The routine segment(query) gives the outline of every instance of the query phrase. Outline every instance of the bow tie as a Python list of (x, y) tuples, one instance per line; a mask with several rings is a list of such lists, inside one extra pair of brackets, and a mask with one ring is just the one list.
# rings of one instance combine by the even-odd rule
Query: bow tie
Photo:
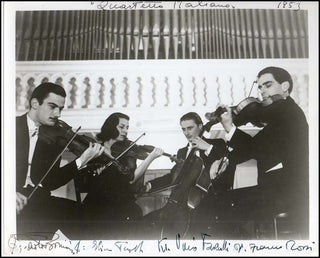
[(32, 138), (33, 137), (38, 134), (38, 130), (39, 130), (37, 126), (34, 130), (30, 130), (30, 134)]

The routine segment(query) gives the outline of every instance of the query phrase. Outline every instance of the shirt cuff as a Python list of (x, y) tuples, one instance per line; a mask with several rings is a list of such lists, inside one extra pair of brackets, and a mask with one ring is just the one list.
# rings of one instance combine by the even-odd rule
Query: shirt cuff
[(76, 162), (77, 168), (80, 169), (82, 165), (82, 162), (80, 158), (77, 158), (75, 162)]
[(213, 145), (209, 145), (211, 146), (205, 151), (205, 155), (208, 156), (209, 156), (210, 153), (213, 147)]
[(236, 125), (235, 127), (234, 123), (230, 131), (228, 133), (227, 132), (225, 136), (227, 141), (230, 141), (232, 137), (236, 130)]

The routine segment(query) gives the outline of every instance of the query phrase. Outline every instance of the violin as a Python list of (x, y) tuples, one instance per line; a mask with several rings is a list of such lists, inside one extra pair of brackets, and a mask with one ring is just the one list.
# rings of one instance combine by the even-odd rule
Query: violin
[[(233, 122), (236, 126), (244, 125), (250, 122), (258, 127), (263, 127), (273, 116), (276, 106), (273, 104), (280, 103), (285, 100), (282, 95), (276, 94), (265, 99), (261, 102), (258, 98), (250, 97), (246, 98), (240, 102), (237, 106), (231, 106)], [(221, 115), (226, 112), (226, 108), (218, 107), (215, 111), (211, 113), (209, 112), (205, 114), (205, 117), (213, 124), (219, 123), (221, 119)]]
[[(115, 142), (112, 146), (111, 148), (112, 154), (118, 156), (120, 152), (121, 153), (127, 148), (132, 145), (133, 145), (131, 149), (124, 154), (128, 157), (130, 157), (141, 160), (145, 160), (148, 156), (155, 148), (154, 146), (150, 145), (138, 145), (134, 143), (128, 139), (125, 139), (127, 140)], [(177, 159), (177, 157), (170, 154), (164, 152), (162, 155), (170, 158), (170, 160), (179, 163), (184, 161), (180, 159)]]
[[(261, 101), (257, 98), (249, 97), (243, 100), (236, 106), (231, 107), (232, 113), (233, 121), (236, 126), (244, 125), (250, 122), (251, 123), (259, 127), (263, 127), (274, 115), (275, 112), (277, 112), (277, 104), (279, 104), (284, 100), (283, 96), (276, 94)], [(207, 194), (210, 188), (213, 184), (217, 185), (218, 180), (220, 180), (225, 175), (225, 171), (235, 170), (234, 163), (230, 167), (228, 158), (230, 151), (226, 147), (224, 154), (223, 154), (219, 164), (216, 178), (211, 181), (210, 174), (210, 168), (204, 169), (198, 178), (195, 186), (190, 191), (189, 206), (197, 207), (204, 195)], [(210, 113), (206, 113), (205, 116), (209, 121), (209, 126), (211, 126), (219, 122), (220, 122), (220, 115), (227, 111), (225, 108), (220, 107), (214, 112)]]
[[(55, 144), (62, 147), (66, 146), (72, 137), (75, 138), (69, 143), (68, 147), (69, 151), (70, 151), (78, 157), (89, 147), (90, 142), (92, 143), (97, 142), (88, 136), (76, 134), (68, 124), (61, 120), (57, 120), (56, 124), (53, 126), (41, 125), (39, 132), (39, 139), (43, 140), (49, 144)], [(128, 174), (129, 170), (126, 166), (122, 165), (118, 160), (110, 156), (105, 153), (88, 162), (86, 166), (86, 172), (93, 172), (93, 177), (96, 175), (94, 171), (98, 168), (104, 166), (109, 166), (113, 165), (123, 174)]]

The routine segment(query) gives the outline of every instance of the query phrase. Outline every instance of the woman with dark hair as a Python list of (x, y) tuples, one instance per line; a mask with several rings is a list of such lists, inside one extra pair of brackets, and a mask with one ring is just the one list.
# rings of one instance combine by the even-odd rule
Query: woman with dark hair
[[(120, 164), (127, 168), (125, 172), (119, 170), (116, 166), (112, 165), (101, 171), (99, 171), (99, 175), (90, 178), (88, 188), (88, 193), (83, 202), (84, 206), (85, 217), (87, 221), (93, 221), (94, 226), (90, 225), (90, 231), (95, 231), (93, 236), (97, 239), (114, 239), (119, 238), (123, 239), (130, 238), (129, 233), (134, 229), (130, 226), (135, 226), (142, 216), (142, 210), (135, 202), (136, 200), (135, 195), (140, 184), (142, 187), (144, 178), (143, 176), (152, 161), (162, 155), (163, 149), (155, 148), (141, 163), (137, 168), (136, 159), (125, 155), (119, 159)], [(122, 113), (117, 112), (110, 115), (105, 121), (100, 131), (97, 135), (97, 139), (102, 143), (105, 148), (105, 154), (115, 159), (117, 154), (113, 152), (112, 146), (118, 142), (122, 142), (126, 140), (129, 126), (129, 117)]]

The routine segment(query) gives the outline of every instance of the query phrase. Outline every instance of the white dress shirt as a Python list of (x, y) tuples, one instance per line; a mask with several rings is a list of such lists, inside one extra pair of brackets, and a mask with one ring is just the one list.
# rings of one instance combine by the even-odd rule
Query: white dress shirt
[(28, 163), (28, 169), (24, 187), (25, 188), (29, 185), (33, 187), (35, 186), (31, 179), (30, 175), (31, 171), (31, 165), (34, 152), (35, 148), (38, 138), (38, 131), (39, 129), (31, 118), (27, 114), (27, 124), (29, 131), (29, 144)]

